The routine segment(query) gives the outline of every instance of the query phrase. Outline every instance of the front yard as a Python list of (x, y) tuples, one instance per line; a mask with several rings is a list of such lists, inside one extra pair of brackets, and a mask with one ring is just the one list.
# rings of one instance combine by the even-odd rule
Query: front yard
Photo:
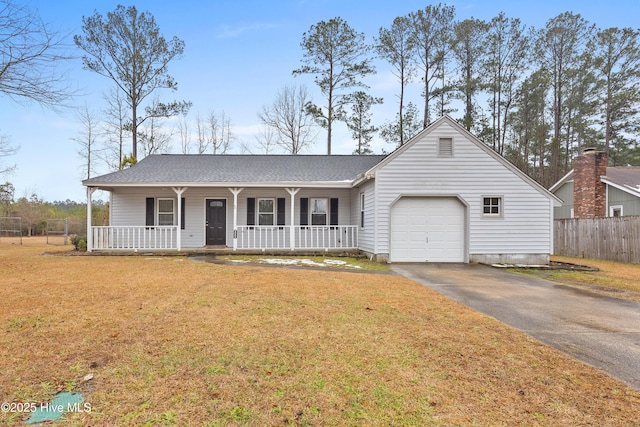
[[(613, 379), (490, 318), (474, 312), (414, 282), (389, 274), (330, 270), (269, 268), (256, 265), (223, 265), (199, 262), (180, 257), (111, 257), (41, 256), (43, 252), (59, 249), (26, 240), (23, 246), (0, 244), (0, 402), (42, 403), (61, 390), (81, 392), (90, 410), (66, 413), (65, 419), (79, 425), (413, 425), (640, 425), (640, 393)], [(0, 424), (21, 425), (25, 413), (2, 411)]]

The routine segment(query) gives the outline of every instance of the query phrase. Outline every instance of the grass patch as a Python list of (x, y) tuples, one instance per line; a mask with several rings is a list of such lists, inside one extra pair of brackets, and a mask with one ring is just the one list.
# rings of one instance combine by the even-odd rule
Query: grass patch
[[(65, 414), (70, 425), (248, 425), (252, 426), (303, 425), (640, 425), (640, 393), (610, 377), (493, 320), (400, 276), (375, 274), (352, 274), (336, 270), (272, 269), (253, 264), (233, 266), (196, 262), (172, 257), (60, 257), (39, 255), (50, 247), (27, 243), (21, 246), (0, 246), (0, 328), (0, 402), (39, 402), (50, 398), (61, 388), (79, 388), (92, 408), (91, 412)], [(21, 425), (21, 417), (0, 412), (0, 424)], [(93, 373), (93, 380), (83, 384), (82, 377)]]
[(539, 277), (559, 283), (590, 290), (599, 293), (640, 302), (640, 265), (608, 261), (553, 256), (551, 260), (566, 263), (586, 265), (593, 267), (597, 267), (599, 271), (552, 270), (536, 269), (513, 269), (514, 271), (524, 274)]

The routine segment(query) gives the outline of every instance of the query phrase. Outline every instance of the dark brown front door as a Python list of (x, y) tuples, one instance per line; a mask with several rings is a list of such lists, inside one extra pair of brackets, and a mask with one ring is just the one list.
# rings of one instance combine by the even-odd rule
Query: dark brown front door
[(206, 245), (226, 245), (226, 200), (222, 199), (206, 199)]

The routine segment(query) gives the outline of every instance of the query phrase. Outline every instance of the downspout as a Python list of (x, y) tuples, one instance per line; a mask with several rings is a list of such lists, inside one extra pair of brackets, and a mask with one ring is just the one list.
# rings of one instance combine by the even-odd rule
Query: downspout
[(550, 246), (549, 251), (550, 249), (550, 255), (554, 255), (555, 243), (555, 235), (554, 230), (555, 226), (554, 215), (554, 203), (552, 199), (549, 199), (550, 207)]

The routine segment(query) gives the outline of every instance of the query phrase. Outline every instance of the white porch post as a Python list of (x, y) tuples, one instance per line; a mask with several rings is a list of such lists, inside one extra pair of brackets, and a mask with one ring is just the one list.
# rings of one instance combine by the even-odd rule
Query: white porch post
[(92, 252), (93, 247), (92, 236), (92, 195), (96, 188), (91, 187), (87, 187), (87, 237), (86, 235), (87, 252)]
[(300, 190), (300, 188), (286, 188), (286, 191), (291, 195), (290, 212), (291, 216), (290, 225), (290, 249), (293, 251), (295, 248), (295, 209), (295, 196)]
[(189, 187), (172, 187), (172, 189), (177, 195), (177, 232), (176, 236), (177, 240), (177, 250), (181, 252), (181, 236), (182, 214), (182, 195)]
[(233, 251), (237, 250), (237, 226), (238, 196), (241, 191), (243, 191), (243, 188), (229, 188), (229, 191), (231, 191), (234, 197), (233, 202), (233, 210), (234, 208), (233, 217)]

